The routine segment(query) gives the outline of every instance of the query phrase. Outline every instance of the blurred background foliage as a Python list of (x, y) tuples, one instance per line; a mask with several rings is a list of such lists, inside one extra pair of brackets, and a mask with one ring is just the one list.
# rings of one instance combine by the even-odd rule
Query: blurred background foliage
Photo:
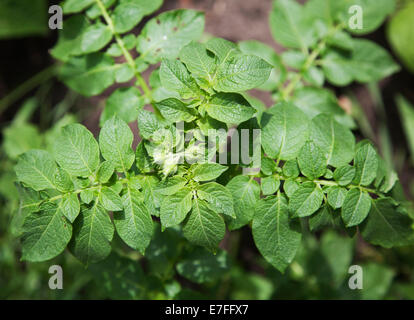
[[(38, 0), (1, 0), (0, 5), (0, 41), (2, 49), (0, 63), (0, 110), (2, 139), (0, 153), (0, 299), (195, 299), (200, 298), (223, 299), (414, 299), (414, 247), (404, 247), (388, 250), (368, 245), (357, 236), (351, 239), (332, 229), (318, 231), (315, 235), (305, 234), (302, 247), (293, 263), (283, 276), (260, 257), (247, 230), (242, 229), (225, 238), (217, 255), (213, 256), (202, 249), (189, 246), (178, 230), (173, 229), (160, 233), (158, 226), (145, 258), (125, 247), (117, 238), (114, 242), (114, 252), (103, 262), (85, 269), (68, 251), (51, 261), (43, 263), (20, 263), (20, 246), (12, 220), (12, 216), (19, 215), (18, 191), (14, 185), (13, 167), (18, 156), (29, 149), (49, 147), (55, 131), (71, 122), (84, 121), (97, 131), (100, 100), (95, 98), (86, 100), (66, 88), (54, 78), (55, 66), (47, 51), (56, 42), (56, 34), (47, 28), (47, 9), (54, 1)], [(395, 11), (386, 24), (371, 37), (391, 49), (403, 67), (402, 71), (381, 83), (372, 83), (366, 86), (356, 85), (336, 90), (341, 106), (349, 111), (359, 125), (361, 137), (373, 139), (390, 167), (396, 169), (401, 179), (401, 186), (410, 200), (414, 199), (414, 89), (414, 0), (399, 1)], [(214, 31), (214, 20), (227, 10), (231, 10), (234, 1), (219, 0), (197, 1), (167, 1), (161, 11), (183, 6), (205, 10), (210, 17), (210, 31)], [(228, 15), (229, 24), (246, 16), (258, 15), (257, 20), (266, 20), (272, 1), (262, 0), (253, 13), (251, 4), (245, 4), (247, 12), (240, 14), (240, 10)], [(360, 264), (364, 269), (363, 290), (349, 290), (349, 265)], [(49, 290), (49, 266), (62, 265), (64, 277), (64, 290)], [(234, 41), (245, 40), (241, 34), (224, 35)]]

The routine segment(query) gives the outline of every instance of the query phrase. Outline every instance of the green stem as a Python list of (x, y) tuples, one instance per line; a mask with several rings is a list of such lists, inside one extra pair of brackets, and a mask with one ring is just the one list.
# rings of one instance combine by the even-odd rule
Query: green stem
[(139, 85), (142, 89), (146, 97), (152, 102), (152, 94), (150, 89), (141, 74), (138, 70), (137, 65), (130, 53), (126, 48), (125, 44), (119, 34), (115, 30), (113, 22), (108, 13), (104, 5), (101, 0), (95, 0), (101, 11), (105, 21), (110, 29), (126, 60), (130, 67), (134, 70), (134, 74), (137, 80)]
[(52, 65), (43, 70), (20, 85), (6, 96), (0, 100), (0, 115), (12, 104), (18, 100), (27, 93), (49, 79), (56, 75), (57, 65)]
[[(301, 183), (308, 182), (312, 182), (319, 186), (321, 185), (326, 186), (336, 186), (343, 187), (339, 185), (336, 181), (328, 180), (314, 179), (316, 180), (309, 179), (305, 177), (298, 177), (294, 179), (294, 180)], [(363, 191), (383, 197), (386, 196), (380, 192), (376, 190), (371, 188), (367, 188), (360, 185), (354, 185), (350, 184), (350, 185), (344, 187), (347, 188), (348, 189), (357, 188)], [(279, 174), (275, 174), (273, 175), (276, 179), (281, 180), (287, 180), (292, 179)]]
[(343, 25), (338, 25), (329, 32), (327, 36), (320, 41), (315, 49), (308, 56), (300, 72), (296, 73), (295, 76), (289, 83), (282, 91), (282, 99), (286, 101), (298, 84), (302, 79), (311, 66), (316, 62), (318, 57), (325, 48), (327, 39), (333, 35), (339, 30), (343, 28)]

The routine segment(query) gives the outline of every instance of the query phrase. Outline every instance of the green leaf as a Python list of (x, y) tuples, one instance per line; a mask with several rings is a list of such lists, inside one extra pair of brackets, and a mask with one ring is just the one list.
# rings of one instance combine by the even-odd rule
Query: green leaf
[(128, 123), (135, 121), (138, 117), (138, 110), (144, 106), (144, 100), (141, 95), (138, 89), (134, 87), (128, 87), (124, 88), (119, 88), (114, 91), (106, 101), (106, 104), (100, 119), (100, 125), (102, 126), (104, 123), (115, 115), (124, 121)]
[(155, 63), (159, 61), (163, 58), (173, 59), (177, 57), (181, 48), (193, 40), (197, 40), (202, 34), (204, 27), (204, 14), (200, 12), (192, 10), (174, 10), (165, 12), (150, 20), (143, 29), (137, 39), (137, 51), (141, 53), (141, 58), (150, 63)]
[(347, 33), (343, 31), (339, 30), (336, 32), (331, 36), (327, 38), (327, 43), (337, 48), (352, 51), (354, 48), (353, 40), (351, 36)]
[(237, 92), (249, 90), (261, 85), (268, 79), (272, 68), (272, 66), (264, 60), (254, 55), (234, 55), (225, 61), (224, 63), (220, 63), (218, 67), (213, 80), (214, 82), (214, 88), (216, 91), (229, 92)]
[(125, 173), (130, 169), (135, 159), (135, 155), (132, 149), (132, 144), (134, 137), (132, 132), (128, 125), (122, 120), (115, 116), (109, 120), (106, 121), (100, 133), (99, 140), (100, 149), (105, 160), (112, 162), (116, 170)]
[(312, 28), (306, 22), (304, 10), (301, 5), (292, 0), (278, 0), (273, 2), (273, 7), (270, 16), (270, 28), (273, 36), (276, 41), (286, 47), (291, 48), (296, 48), (304, 50), (309, 47), (313, 43), (315, 39)]
[(220, 63), (224, 63), (231, 57), (236, 54), (240, 53), (239, 48), (238, 50), (237, 45), (230, 41), (221, 38), (217, 38), (213, 37), (206, 42), (206, 48), (213, 53), (218, 59)]
[(197, 81), (201, 87), (207, 90), (209, 89), (216, 66), (214, 56), (208, 52), (204, 44), (198, 43), (193, 41), (188, 44), (182, 48), (179, 54), (180, 59), (186, 66), (193, 76)]
[(23, 153), (32, 149), (40, 149), (42, 144), (42, 138), (37, 127), (30, 124), (23, 123), (21, 124), (14, 124), (8, 127), (3, 130), (3, 147), (4, 151), (9, 158), (15, 159)]
[(147, 298), (147, 289), (151, 279), (148, 276), (142, 269), (141, 265), (131, 258), (123, 256), (113, 251), (105, 260), (100, 263), (94, 264), (89, 267), (88, 270), (93, 279), (94, 287), (100, 292), (100, 296), (110, 299), (119, 300), (117, 299), (134, 300)]
[(144, 109), (142, 109), (138, 111), (138, 126), (140, 135), (145, 139), (149, 139), (151, 137), (154, 132), (158, 131), (161, 127), (154, 113)]
[(131, 30), (141, 21), (145, 14), (145, 7), (141, 6), (133, 1), (121, 1), (121, 3), (117, 6), (113, 12), (111, 17), (113, 21), (115, 32), (122, 34)]
[[(94, 2), (96, 3), (94, 4), (86, 10), (86, 15), (91, 19), (95, 19), (101, 16), (102, 14), (102, 12), (95, 0)], [(117, 0), (101, 0), (102, 2), (102, 3), (106, 9), (110, 8), (116, 1)]]
[(178, 60), (174, 59), (163, 59), (161, 65), (159, 74), (162, 86), (169, 90), (178, 92), (183, 99), (188, 99), (200, 95), (200, 90), (197, 85), (195, 81), (190, 75), (183, 63)]
[[(339, 22), (342, 22), (349, 32), (357, 34), (366, 34), (371, 32), (378, 28), (389, 14), (391, 14), (394, 10), (395, 5), (394, 0), (382, 0), (378, 1), (372, 0), (343, 0), (339, 1), (333, 0), (311, 0), (306, 3), (307, 17), (312, 21), (321, 20), (329, 26), (332, 27)], [(353, 17), (357, 17), (356, 12), (358, 11), (350, 11), (351, 6), (359, 6), (361, 10), (362, 15), (361, 19), (362, 25), (361, 29), (350, 27), (350, 23), (353, 22)]]
[(80, 198), (83, 203), (88, 204), (89, 204), (94, 200), (95, 196), (94, 192), (91, 190), (82, 190), (80, 193)]
[(327, 193), (327, 199), (330, 206), (334, 209), (336, 209), (341, 208), (344, 202), (345, 198), (347, 194), (347, 190), (344, 188), (335, 186), (333, 187), (328, 188)]
[(404, 6), (394, 15), (392, 17), (387, 27), (387, 34), (389, 42), (396, 53), (400, 58), (407, 68), (412, 72), (414, 72), (414, 61), (412, 58), (414, 55), (414, 50), (413, 33), (410, 31), (414, 29), (414, 4), (410, 2), (406, 2)]
[(132, 4), (142, 9), (144, 13), (144, 15), (148, 15), (156, 11), (160, 8), (163, 3), (163, 0), (121, 0), (122, 5), (123, 4)]
[(304, 80), (310, 84), (316, 86), (323, 86), (325, 79), (323, 71), (318, 67), (313, 67), (315, 66), (311, 67), (304, 73)]
[(128, 187), (126, 193), (122, 196), (122, 201), (124, 209), (123, 211), (114, 213), (114, 223), (118, 234), (125, 243), (132, 248), (139, 251), (140, 251), (143, 255), (151, 240), (153, 233), (153, 223), (151, 215), (142, 201), (142, 197), (138, 191)]
[[(395, 8), (395, 1), (393, 0), (352, 0), (344, 0), (344, 9), (348, 11), (351, 6), (356, 5), (360, 6), (362, 11), (363, 16), (362, 25), (362, 29), (354, 28), (350, 28), (348, 24), (347, 24), (349, 32), (360, 35), (369, 33), (377, 29), (384, 21), (388, 15), (394, 12)], [(345, 22), (349, 21), (351, 15), (349, 14), (343, 14), (342, 18)]]
[(268, 176), (270, 177), (261, 178), (261, 188), (264, 196), (265, 195), (271, 195), (275, 193), (279, 188), (280, 184), (280, 180), (276, 179), (276, 177), (272, 176)]
[(337, 181), (340, 186), (346, 186), (350, 184), (353, 180), (354, 179), (356, 170), (355, 167), (349, 165), (345, 165), (338, 168), (334, 171), (334, 176), (335, 181)]
[(63, 11), (65, 14), (81, 12), (82, 11), (93, 4), (96, 1), (92, 0), (66, 0), (63, 4)]
[(72, 175), (84, 177), (90, 176), (94, 174), (99, 165), (99, 148), (98, 144), (90, 131), (80, 124), (70, 124), (61, 129), (61, 133), (55, 140), (53, 147), (53, 153), (56, 160), (60, 166)]
[(289, 197), (287, 198), (291, 198), (294, 193), (299, 187), (300, 186), (299, 182), (298, 182), (293, 179), (287, 179), (289, 180), (285, 180), (283, 184), (283, 189), (286, 194)]
[(134, 76), (134, 69), (127, 63), (117, 65), (120, 67), (115, 70), (115, 78), (116, 82), (120, 83), (130, 81)]
[(225, 224), (223, 218), (217, 213), (209, 208), (208, 204), (204, 200), (200, 200), (196, 198), (193, 202), (192, 209), (184, 223), (183, 230), (184, 237), (193, 244), (203, 246), (210, 251), (216, 252), (218, 246), (220, 242), (224, 237), (225, 233)]
[(35, 2), (31, 0), (21, 0), (17, 1), (11, 0), (3, 0), (0, 5), (0, 39), (7, 39), (34, 36), (45, 36), (49, 30), (47, 21), (48, 17), (48, 2), (44, 0), (40, 0)]
[(69, 192), (74, 190), (74, 185), (72, 180), (70, 176), (66, 171), (59, 167), (58, 167), (54, 175), (54, 183), (57, 189), (61, 192)]
[(97, 172), (97, 180), (98, 178), (99, 182), (104, 183), (108, 182), (109, 180), (112, 176), (115, 170), (114, 166), (113, 165), (110, 161), (106, 161), (102, 162)]
[(226, 252), (220, 249), (217, 254), (213, 255), (206, 250), (201, 250), (197, 249), (194, 250), (178, 263), (176, 267), (178, 274), (187, 279), (195, 283), (201, 284), (218, 280), (222, 277), (224, 273), (228, 271), (230, 267), (230, 260)]
[(341, 212), (342, 218), (347, 228), (358, 225), (366, 218), (370, 210), (371, 206), (371, 199), (369, 195), (365, 192), (357, 188), (353, 188), (347, 192), (346, 196), (343, 203)]
[(320, 282), (330, 286), (330, 287), (337, 288), (343, 283), (345, 279), (348, 280), (349, 276), (348, 270), (353, 258), (354, 244), (353, 240), (348, 237), (341, 236), (336, 232), (330, 230), (324, 233), (319, 244), (320, 249), (316, 257), (318, 260), (316, 275)]
[(160, 217), (163, 231), (166, 228), (172, 227), (180, 224), (186, 217), (188, 213), (192, 207), (192, 203), (193, 193), (191, 189), (187, 187), (184, 187), (177, 192), (169, 196), (164, 199), (161, 205), (160, 212)]
[(187, 122), (191, 122), (196, 118), (193, 111), (188, 105), (181, 101), (175, 98), (169, 98), (156, 103), (155, 102), (155, 106), (166, 120), (172, 123), (183, 121)]
[(182, 236), (176, 228), (165, 229), (162, 233), (159, 223), (154, 223), (154, 235), (146, 251), (146, 258), (148, 262), (148, 266), (152, 273), (162, 278), (166, 278), (172, 276), (175, 272), (174, 268), (175, 266), (175, 262), (180, 257), (182, 250), (182, 244), (184, 240)]
[(389, 198), (382, 198), (373, 201), (368, 217), (361, 226), (361, 233), (364, 239), (372, 244), (379, 245), (386, 248), (390, 248), (394, 246), (399, 246), (412, 244), (414, 238), (413, 236), (412, 221), (401, 207), (395, 207), (394, 203), (395, 201)]
[(242, 52), (246, 54), (255, 55), (263, 59), (267, 62), (273, 67), (270, 74), (269, 79), (263, 84), (257, 88), (268, 91), (272, 91), (277, 89), (277, 85), (281, 83), (285, 80), (286, 74), (286, 70), (282, 63), (280, 58), (273, 48), (265, 44), (255, 40), (248, 40), (239, 42), (239, 47)]
[(322, 113), (331, 114), (337, 122), (350, 129), (355, 128), (355, 123), (351, 116), (345, 113), (344, 109), (339, 106), (337, 98), (333, 92), (325, 88), (321, 88), (305, 86), (294, 91), (292, 102), (300, 109), (311, 119)]
[(159, 182), (156, 187), (156, 192), (157, 192), (163, 195), (172, 195), (174, 194), (181, 189), (186, 185), (187, 181), (185, 178), (178, 176), (173, 176), (175, 177), (168, 178)]
[(236, 176), (229, 181), (226, 187), (232, 194), (235, 215), (237, 219), (232, 219), (228, 222), (228, 226), (229, 230), (235, 230), (240, 228), (249, 223), (253, 218), (254, 213), (256, 205), (260, 198), (260, 187), (257, 181), (256, 181), (251, 177), (243, 175), (238, 175), (240, 176)]
[(385, 266), (372, 262), (367, 264), (362, 265), (361, 267), (365, 275), (363, 278), (363, 288), (364, 288), (361, 292), (361, 299), (366, 300), (378, 300), (385, 299), (386, 295), (390, 288), (392, 284), (395, 273), (390, 267)]
[(67, 61), (71, 56), (75, 55), (79, 55), (83, 53), (82, 46), (82, 40), (83, 42), (85, 32), (90, 25), (87, 19), (82, 15), (75, 15), (64, 21), (64, 28), (59, 32), (59, 36), (58, 40), (56, 44), (51, 51), (51, 55), (55, 58), (63, 61)]
[(300, 150), (308, 139), (309, 135), (309, 121), (307, 116), (293, 104), (289, 103), (280, 103), (264, 112), (261, 119), (262, 135), (262, 140), (263, 148), (267, 155), (272, 158), (277, 158), (281, 160), (288, 160), (293, 159), (298, 155)]
[(284, 51), (281, 55), (281, 57), (285, 65), (299, 70), (303, 67), (306, 61), (306, 55), (300, 51), (296, 50), (287, 50), (289, 51)]
[(258, 249), (263, 256), (270, 264), (281, 272), (284, 272), (287, 267), (293, 260), (300, 245), (301, 239), (300, 224), (296, 221), (290, 221), (287, 201), (284, 195), (279, 194), (275, 197), (270, 197), (260, 200), (255, 213), (252, 226), (252, 230), (254, 241)]
[(366, 144), (358, 149), (357, 150), (354, 161), (354, 165), (356, 169), (355, 176), (353, 182), (361, 185), (366, 186), (370, 184), (376, 177), (378, 166), (378, 157), (376, 152), (374, 148), (370, 144)]
[[(262, 155), (261, 162), (261, 170), (264, 175), (271, 175), (275, 172), (277, 167), (275, 161), (269, 158)], [(297, 164), (296, 165), (297, 167)]]
[(386, 50), (371, 41), (363, 39), (353, 39), (354, 49), (351, 53), (346, 54), (336, 50), (330, 49), (323, 58), (322, 63), (323, 70), (326, 77), (332, 84), (342, 86), (347, 85), (354, 80), (363, 83), (377, 81), (394, 73), (400, 69)]
[(116, 64), (112, 58), (104, 54), (98, 52), (78, 57), (74, 57), (64, 64), (60, 70), (60, 76), (63, 82), (72, 89), (85, 96), (90, 96), (97, 95), (101, 93), (115, 82), (115, 70), (120, 66)]
[[(397, 104), (402, 124), (408, 144), (411, 155), (414, 155), (414, 106), (407, 101), (403, 96), (399, 95), (396, 99)], [(414, 157), (411, 156), (412, 162), (414, 162)]]
[(206, 163), (202, 164), (194, 164), (191, 168), (191, 170), (193, 175), (193, 179), (196, 181), (207, 181), (215, 179), (221, 175), (222, 173), (228, 169), (228, 167), (215, 163)]
[(227, 123), (234, 124), (238, 124), (247, 120), (251, 118), (256, 112), (256, 111), (242, 95), (235, 93), (218, 93), (213, 96), (206, 106), (206, 109), (209, 116), (217, 120)]
[(334, 215), (335, 214), (332, 209), (328, 205), (324, 205), (313, 215), (309, 218), (309, 227), (311, 232), (317, 231), (327, 226), (333, 227), (335, 226)]
[(151, 215), (158, 216), (159, 216), (159, 209), (161, 205), (161, 197), (157, 194), (156, 189), (157, 183), (158, 185), (158, 180), (156, 177), (152, 176), (142, 176), (141, 180), (140, 180), (142, 188), (144, 195), (144, 201)]
[(285, 163), (283, 166), (283, 175), (290, 178), (294, 178), (298, 177), (300, 173), (297, 161), (295, 160), (297, 159), (293, 159), (285, 162)]
[(72, 227), (55, 204), (47, 203), (41, 207), (42, 212), (32, 213), (26, 217), (23, 227), (22, 248), (22, 260), (25, 260), (35, 262), (45, 261), (53, 258), (61, 253), (69, 242), (72, 235)]
[(311, 215), (319, 209), (322, 203), (323, 199), (323, 193), (321, 189), (316, 184), (309, 182), (304, 183), (297, 188), (292, 195), (289, 200), (289, 210), (292, 214), (293, 217), (305, 217)]
[(324, 175), (326, 171), (327, 163), (327, 157), (323, 154), (321, 149), (312, 141), (308, 141), (301, 149), (297, 159), (298, 159), (299, 168), (303, 175), (307, 177), (312, 180)]
[(206, 200), (210, 206), (210, 208), (217, 212), (217, 213), (221, 213), (233, 218), (236, 218), (233, 206), (233, 200), (231, 192), (225, 187), (219, 184), (214, 182), (210, 182), (202, 185), (198, 187), (197, 192), (198, 197), (203, 200)]
[(80, 261), (86, 265), (98, 262), (106, 258), (111, 251), (111, 243), (114, 232), (114, 227), (108, 215), (103, 207), (100, 204), (96, 203), (92, 207), (83, 209), (75, 221), (74, 226), (73, 237), (69, 245), (71, 251)]
[(79, 200), (77, 194), (71, 193), (64, 196), (58, 206), (57, 211), (68, 219), (70, 223), (73, 223), (78, 215), (80, 211), (80, 205)]
[(354, 156), (355, 142), (355, 138), (351, 131), (334, 120), (333, 116), (326, 114), (321, 114), (312, 119), (310, 138), (313, 142), (319, 146), (322, 152), (326, 156), (329, 166), (338, 167), (348, 164), (352, 160)]
[(136, 149), (136, 165), (140, 171), (145, 172), (151, 171), (152, 167), (153, 169), (153, 164), (151, 158), (150, 158), (146, 149), (143, 141), (141, 141), (138, 145)]
[(90, 53), (98, 51), (107, 45), (112, 39), (112, 33), (109, 27), (99, 22), (98, 23), (88, 26), (82, 35), (81, 48), (82, 53)]
[(118, 194), (113, 188), (107, 187), (103, 187), (101, 190), (99, 200), (104, 208), (109, 211), (119, 211), (123, 209), (123, 205), (121, 197)]
[(29, 187), (37, 191), (47, 189), (55, 189), (56, 187), (54, 179), (54, 176), (57, 169), (57, 166), (53, 158), (47, 151), (39, 150), (30, 150), (19, 157), (19, 161), (15, 167), (15, 171), (17, 176), (17, 179), (22, 182)]

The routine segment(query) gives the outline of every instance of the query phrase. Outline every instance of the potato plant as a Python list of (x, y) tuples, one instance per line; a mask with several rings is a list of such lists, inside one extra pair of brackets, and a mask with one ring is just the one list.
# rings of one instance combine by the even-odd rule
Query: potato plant
[[(183, 236), (194, 251), (194, 260), (204, 247), (214, 255), (225, 234), (244, 227), (250, 228), (257, 248), (266, 261), (282, 273), (291, 264), (301, 243), (303, 232), (314, 232), (323, 228), (336, 228), (353, 237), (358, 233), (369, 243), (387, 248), (411, 244), (413, 240), (412, 220), (402, 204), (403, 196), (398, 186), (398, 177), (386, 164), (369, 140), (357, 141), (352, 130), (357, 129), (353, 118), (340, 107), (334, 93), (323, 86), (326, 82), (336, 86), (377, 81), (400, 69), (387, 51), (372, 41), (357, 36), (373, 32), (394, 9), (394, 1), (343, 0), (331, 1), (313, 0), (301, 5), (292, 0), (275, 0), (270, 17), (270, 28), (275, 40), (288, 49), (280, 55), (266, 45), (254, 40), (237, 43), (214, 37), (200, 41), (204, 27), (204, 13), (192, 10), (176, 10), (164, 12), (150, 19), (137, 36), (130, 31), (145, 17), (156, 11), (162, 5), (162, 0), (68, 0), (63, 3), (63, 12), (68, 15), (51, 55), (61, 62), (59, 77), (70, 88), (85, 96), (96, 96), (117, 82), (125, 84), (111, 92), (100, 119), (101, 129), (97, 138), (82, 124), (72, 123), (57, 131), (49, 150), (33, 149), (21, 155), (15, 169), (21, 204), (16, 220), (22, 240), (22, 260), (37, 262), (52, 259), (68, 248), (75, 257), (90, 268), (110, 255), (115, 232), (126, 245), (144, 256), (155, 234), (169, 229)], [(275, 104), (270, 109), (247, 92), (254, 88), (271, 92)], [(363, 28), (353, 28), (348, 9), (356, 2), (363, 11)], [(134, 135), (129, 126), (136, 122), (139, 129), (140, 142), (133, 149)], [(251, 151), (246, 158), (233, 144)], [(147, 69), (152, 70), (148, 83), (141, 74)], [(250, 141), (242, 142), (243, 130), (249, 133)], [(186, 274), (185, 261), (177, 261), (182, 263), (179, 272)], [(214, 266), (220, 271), (221, 251)], [(227, 148), (227, 135), (231, 136), (232, 148)]]

